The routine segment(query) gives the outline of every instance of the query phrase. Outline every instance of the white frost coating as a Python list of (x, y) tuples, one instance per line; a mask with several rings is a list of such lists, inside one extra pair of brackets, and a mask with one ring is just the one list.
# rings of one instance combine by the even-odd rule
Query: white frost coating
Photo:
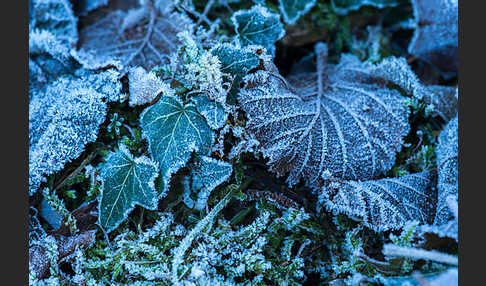
[(282, 15), (284, 20), (287, 24), (291, 25), (295, 24), (300, 17), (305, 14), (315, 6), (316, 0), (279, 0), (279, 9)]
[(399, 246), (391, 244), (385, 244), (383, 248), (383, 254), (386, 256), (392, 256), (405, 257), (414, 259), (418, 260), (419, 259), (423, 259), (446, 264), (458, 266), (458, 257), (451, 255), (442, 253), (437, 251), (420, 249), (416, 248), (410, 247)]
[(258, 71), (245, 77), (246, 86), (240, 91), (239, 101), (248, 118), (246, 130), (261, 143), (260, 149), (265, 157), (269, 158), (268, 166), (280, 176), (290, 173), (287, 181), (289, 185), (295, 185), (301, 177), (310, 185), (317, 184), (326, 168), (334, 177), (350, 180), (361, 180), (372, 179), (389, 170), (394, 165), (396, 153), (400, 150), (403, 140), (409, 130), (408, 116), (409, 112), (405, 105), (405, 99), (398, 91), (388, 89), (380, 76), (376, 76), (354, 56), (344, 55), (340, 64), (336, 66), (326, 64), (326, 48), (322, 44), (316, 45), (317, 63), (317, 72), (302, 72), (290, 75), (286, 80), (274, 72)]
[(134, 68), (130, 68), (128, 75), (129, 85), (129, 105), (133, 107), (137, 105), (141, 105), (152, 102), (161, 92), (165, 95), (172, 94), (172, 89), (152, 72), (146, 72), (143, 67), (136, 67)]
[(417, 220), (423, 224), (427, 224), (433, 221), (435, 207), (435, 190), (433, 184), (434, 173), (425, 171), (421, 173), (413, 174), (397, 178), (389, 178), (360, 182), (351, 181), (345, 182), (335, 182), (331, 187), (330, 183), (319, 195), (319, 202), (324, 203), (327, 209), (336, 213), (344, 213), (353, 217), (357, 216), (363, 220), (364, 225), (376, 231), (382, 231), (392, 229), (399, 229), (403, 227), (412, 220)]

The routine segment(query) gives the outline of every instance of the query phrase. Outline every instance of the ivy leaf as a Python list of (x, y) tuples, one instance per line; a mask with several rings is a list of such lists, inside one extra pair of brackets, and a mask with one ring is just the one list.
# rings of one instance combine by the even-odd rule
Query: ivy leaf
[(308, 12), (315, 4), (317, 0), (279, 0), (279, 8), (284, 20), (287, 24), (291, 25), (295, 24), (300, 17)]
[(448, 206), (447, 199), (448, 196), (454, 196), (457, 201), (458, 191), (458, 121), (456, 116), (445, 127), (443, 131), (439, 134), (437, 149), (436, 148), (438, 171), (438, 202), (436, 215), (434, 224), (438, 225), (445, 224), (453, 218)]
[(210, 100), (208, 96), (204, 94), (199, 94), (190, 98), (195, 105), (199, 113), (205, 118), (207, 123), (212, 130), (217, 130), (223, 127), (226, 121), (228, 114), (224, 109), (224, 108), (221, 104), (214, 101)]
[(226, 43), (215, 46), (211, 51), (213, 55), (217, 56), (221, 63), (221, 72), (228, 73), (233, 76), (233, 81), (231, 90), (227, 101), (229, 104), (236, 105), (236, 97), (234, 96), (239, 89), (243, 78), (249, 71), (257, 67), (260, 62), (259, 57), (256, 53), (256, 47), (240, 47)]
[(146, 71), (157, 65), (161, 65), (168, 62), (168, 55), (176, 51), (180, 42), (176, 36), (176, 33), (187, 30), (192, 30), (193, 24), (189, 18), (176, 12), (169, 13), (164, 10), (158, 9), (151, 4), (151, 1), (144, 1), (145, 5), (139, 8), (135, 8), (128, 11), (118, 10), (110, 13), (104, 18), (80, 31), (80, 50), (82, 51), (79, 55), (89, 58), (89, 54), (97, 55), (93, 58), (116, 59), (120, 60), (123, 66), (142, 66)]
[(51, 33), (68, 48), (74, 47), (78, 40), (77, 19), (74, 15), (71, 4), (68, 0), (32, 0), (31, 5), (28, 10), (33, 12), (29, 24), (29, 30), (37, 29), (40, 30), (46, 30)]
[(400, 0), (331, 0), (331, 4), (335, 12), (339, 14), (344, 15), (352, 11), (358, 10), (362, 7), (367, 5), (372, 6), (378, 8), (392, 7), (398, 5), (400, 2)]
[(458, 2), (449, 0), (413, 0), (412, 3), (414, 10), (416, 29), (408, 48), (409, 53), (435, 65), (444, 71), (456, 73), (458, 69)]
[(434, 213), (436, 202), (436, 195), (434, 186), (435, 172), (424, 171), (420, 173), (412, 174), (397, 178), (387, 178), (376, 180), (362, 181), (344, 181), (330, 180), (319, 195), (319, 202), (325, 205), (327, 209), (336, 213), (344, 213), (352, 217), (358, 217), (363, 220), (364, 225), (376, 231), (382, 231), (390, 229), (398, 229), (404, 226), (408, 221), (417, 220), (421, 223), (428, 224), (433, 221)]
[(173, 93), (169, 93), (162, 96), (157, 103), (147, 108), (141, 115), (141, 125), (143, 132), (143, 136), (148, 139), (149, 147), (149, 151), (152, 157), (159, 165), (159, 169), (161, 173), (162, 192), (165, 193), (169, 186), (171, 175), (184, 166), (189, 159), (193, 151), (204, 155), (208, 154), (213, 140), (213, 133), (203, 117), (198, 113), (194, 104), (188, 104), (184, 105)]
[(271, 55), (275, 55), (275, 48), (274, 43), (285, 36), (285, 31), (283, 25), (280, 21), (280, 17), (278, 14), (270, 12), (268, 9), (260, 5), (255, 5), (249, 10), (240, 10), (234, 13), (231, 19), (235, 28), (237, 44), (242, 46), (257, 45), (263, 46)]
[(136, 205), (152, 210), (157, 209), (158, 196), (156, 191), (154, 182), (158, 174), (157, 164), (145, 156), (134, 158), (128, 149), (125, 145), (120, 145), (118, 150), (110, 153), (105, 159), (106, 163), (101, 166), (99, 176), (102, 183), (101, 192), (101, 199), (99, 205), (99, 221), (101, 226), (108, 232), (114, 230), (128, 215)]
[(227, 180), (228, 180), (232, 173), (232, 164), (219, 160), (214, 159), (210, 157), (202, 156), (196, 161), (195, 166), (192, 170), (192, 183), (191, 187), (193, 191), (197, 191), (198, 195), (198, 198), (195, 205), (195, 209), (202, 210), (206, 206), (207, 200), (212, 191), (218, 186)]
[(332, 177), (349, 180), (361, 180), (372, 179), (388, 171), (394, 165), (396, 152), (400, 150), (403, 140), (409, 130), (408, 117), (409, 111), (405, 105), (405, 98), (397, 91), (386, 88), (386, 81), (364, 70), (360, 70), (362, 64), (355, 56), (343, 55), (340, 65), (326, 65), (327, 48), (320, 42), (316, 45), (317, 65), (317, 72), (303, 72), (289, 76), (287, 81), (277, 74), (263, 70), (249, 75), (244, 79), (247, 83), (240, 93), (239, 101), (248, 118), (246, 128), (261, 144), (259, 148), (265, 157), (269, 158), (270, 169), (276, 172), (280, 176), (290, 172), (286, 182), (293, 186), (302, 177), (308, 185), (320, 185), (319, 180), (323, 177)]

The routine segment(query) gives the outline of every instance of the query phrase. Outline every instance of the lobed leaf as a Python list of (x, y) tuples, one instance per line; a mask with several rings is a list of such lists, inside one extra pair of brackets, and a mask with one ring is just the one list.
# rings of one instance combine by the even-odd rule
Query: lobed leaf
[(101, 198), (99, 204), (99, 222), (106, 232), (110, 232), (116, 228), (128, 215), (136, 205), (152, 210), (157, 209), (158, 195), (155, 186), (155, 180), (159, 173), (156, 163), (145, 156), (134, 158), (128, 149), (125, 145), (120, 145), (118, 150), (110, 153), (105, 160), (106, 162), (100, 168), (99, 176), (102, 183), (101, 192)]
[(327, 209), (336, 213), (344, 213), (352, 217), (357, 217), (363, 220), (364, 225), (376, 231), (383, 231), (391, 229), (398, 229), (404, 226), (408, 221), (417, 220), (423, 224), (430, 224), (433, 220), (436, 203), (436, 195), (434, 185), (435, 173), (426, 171), (420, 173), (412, 174), (397, 178), (387, 178), (376, 180), (362, 181), (346, 181), (330, 180), (327, 186), (322, 189), (319, 195), (319, 200)]
[(143, 132), (143, 136), (148, 139), (149, 147), (149, 151), (152, 157), (158, 164), (161, 175), (162, 191), (165, 193), (168, 188), (171, 175), (184, 166), (189, 159), (192, 152), (195, 151), (203, 155), (208, 154), (213, 140), (213, 132), (208, 125), (203, 117), (197, 112), (196, 107), (192, 104), (184, 104), (176, 97), (171, 93), (163, 95), (157, 103), (147, 108), (141, 115), (141, 125)]
[(191, 97), (192, 102), (194, 103), (198, 112), (205, 118), (207, 123), (212, 130), (217, 130), (223, 127), (226, 122), (228, 116), (228, 112), (226, 112), (224, 108), (221, 104), (214, 101), (210, 100), (208, 96), (204, 94), (198, 94), (198, 95)]
[(263, 6), (259, 5), (255, 5), (249, 10), (240, 10), (234, 13), (231, 19), (235, 28), (237, 44), (241, 46), (259, 45), (264, 47), (270, 54), (275, 55), (275, 48), (274, 44), (285, 35), (285, 31), (283, 25), (280, 21), (279, 15), (271, 12)]
[(357, 69), (363, 65), (355, 56), (344, 55), (340, 64), (336, 66), (325, 64), (327, 52), (324, 44), (316, 44), (317, 72), (303, 72), (289, 76), (288, 81), (273, 73), (263, 70), (249, 75), (244, 79), (247, 83), (240, 93), (239, 101), (248, 118), (246, 128), (261, 144), (259, 148), (265, 157), (269, 158), (270, 169), (281, 176), (289, 172), (287, 183), (294, 186), (302, 177), (308, 185), (316, 185), (322, 177), (332, 177), (349, 180), (364, 180), (374, 178), (389, 170), (394, 164), (396, 152), (400, 150), (403, 138), (409, 131), (408, 116), (409, 112), (405, 105), (405, 101), (398, 91), (386, 88), (386, 81), (365, 70)]
[(192, 170), (192, 182), (191, 187), (193, 191), (197, 191), (198, 197), (195, 206), (196, 209), (201, 210), (206, 206), (210, 193), (219, 185), (228, 180), (232, 173), (232, 164), (206, 156), (202, 156), (196, 161), (195, 166)]

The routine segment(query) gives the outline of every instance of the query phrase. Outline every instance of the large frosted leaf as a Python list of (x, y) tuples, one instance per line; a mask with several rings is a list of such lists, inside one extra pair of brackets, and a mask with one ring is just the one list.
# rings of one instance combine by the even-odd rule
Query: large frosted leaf
[(408, 52), (439, 67), (446, 72), (457, 72), (458, 68), (458, 0), (412, 0), (414, 11), (415, 22), (417, 27), (408, 48)]
[(176, 12), (170, 13), (161, 10), (151, 6), (150, 1), (145, 1), (146, 5), (126, 12), (119, 10), (110, 13), (103, 19), (85, 28), (80, 31), (80, 49), (86, 53), (79, 53), (87, 57), (89, 54), (96, 55), (96, 57), (105, 59), (116, 59), (120, 60), (123, 66), (141, 66), (148, 70), (157, 65), (161, 65), (168, 62), (168, 55), (176, 51), (179, 41), (175, 34), (182, 31), (192, 30), (193, 24), (191, 20), (185, 16)]
[(237, 43), (242, 46), (257, 45), (263, 46), (270, 54), (275, 55), (275, 42), (282, 38), (285, 34), (285, 30), (278, 14), (270, 12), (267, 8), (259, 5), (255, 5), (249, 10), (240, 10), (234, 13), (231, 19), (235, 28)]
[(109, 232), (116, 228), (128, 215), (136, 205), (152, 210), (157, 209), (158, 196), (155, 187), (154, 181), (158, 174), (157, 164), (144, 156), (135, 158), (131, 155), (129, 149), (124, 145), (120, 145), (119, 149), (109, 154), (105, 159), (106, 163), (101, 166), (99, 176), (102, 183), (102, 192), (99, 207), (99, 221), (106, 231)]
[(246, 77), (247, 84), (239, 96), (239, 101), (248, 118), (246, 127), (248, 132), (252, 133), (261, 144), (259, 148), (265, 157), (269, 158), (270, 169), (281, 175), (289, 173), (287, 181), (290, 185), (297, 183), (301, 177), (310, 185), (316, 184), (322, 177), (333, 177), (350, 180), (363, 180), (375, 178), (390, 169), (394, 163), (396, 152), (400, 150), (403, 138), (409, 131), (408, 116), (409, 112), (405, 105), (405, 101), (398, 91), (388, 89), (385, 82), (381, 77), (377, 78), (363, 70), (359, 70), (362, 64), (353, 56), (345, 55), (338, 66), (326, 65), (326, 47), (319, 43), (316, 47), (317, 55), (317, 72), (303, 72), (289, 76), (287, 81), (272, 72), (259, 71)]
[(447, 199), (448, 196), (454, 196), (457, 201), (458, 191), (458, 123), (457, 116), (448, 123), (440, 134), (438, 140), (439, 142), (436, 150), (438, 170), (438, 203), (435, 224), (438, 225), (444, 224), (454, 218), (448, 206)]
[(203, 117), (197, 112), (196, 107), (192, 104), (188, 104), (184, 105), (180, 100), (171, 94), (167, 94), (162, 96), (158, 102), (152, 106), (148, 107), (141, 115), (141, 126), (143, 131), (144, 137), (148, 139), (149, 147), (149, 151), (152, 157), (159, 165), (163, 187), (161, 191), (165, 192), (168, 188), (171, 175), (184, 166), (189, 159), (192, 152), (196, 151), (201, 154), (209, 154), (211, 145), (213, 140), (213, 133)]
[(378, 180), (360, 181), (336, 181), (330, 180), (319, 196), (319, 201), (328, 209), (336, 213), (344, 213), (352, 217), (357, 217), (363, 220), (363, 223), (370, 228), (379, 231), (391, 229), (397, 229), (403, 227), (408, 221), (417, 220), (421, 223), (427, 224), (432, 222), (434, 215), (436, 200), (434, 173), (427, 171), (415, 174), (412, 174), (397, 178), (386, 178)]
[(288, 24), (295, 24), (300, 17), (308, 12), (315, 4), (317, 0), (279, 0), (279, 8), (284, 20)]
[(219, 160), (214, 159), (209, 157), (204, 156), (199, 158), (196, 163), (194, 168), (192, 170), (192, 183), (191, 188), (198, 193), (198, 198), (195, 205), (195, 208), (201, 210), (206, 206), (207, 200), (212, 191), (218, 186), (227, 180), (231, 176), (232, 172), (232, 164)]
[(78, 39), (77, 20), (73, 13), (71, 5), (68, 0), (32, 0), (32, 5), (28, 10), (33, 12), (29, 25), (29, 29), (47, 30), (51, 33), (68, 48), (74, 47)]
[(389, 6), (395, 6), (400, 3), (400, 0), (331, 0), (331, 4), (334, 10), (335, 11), (340, 14), (346, 14), (351, 11), (359, 10), (362, 6), (367, 6), (367, 5), (379, 8), (383, 8)]

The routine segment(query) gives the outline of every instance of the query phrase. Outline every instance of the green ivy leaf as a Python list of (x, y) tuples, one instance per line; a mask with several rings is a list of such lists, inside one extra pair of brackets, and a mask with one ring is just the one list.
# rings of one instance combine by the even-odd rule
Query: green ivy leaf
[(206, 205), (208, 197), (215, 188), (219, 185), (226, 181), (231, 176), (232, 172), (232, 164), (219, 160), (214, 159), (209, 157), (203, 156), (196, 162), (195, 167), (192, 171), (192, 190), (198, 191), (198, 198), (195, 207), (200, 210)]
[(204, 94), (199, 94), (191, 98), (196, 107), (198, 111), (206, 120), (209, 127), (215, 130), (222, 128), (226, 121), (228, 114), (224, 109), (222, 105), (214, 101), (210, 100), (208, 96)]
[(248, 10), (240, 10), (234, 13), (231, 19), (237, 34), (236, 40), (238, 44), (242, 46), (257, 45), (265, 47), (269, 54), (274, 55), (275, 53), (275, 48), (274, 43), (285, 36), (285, 31), (283, 25), (280, 21), (280, 17), (278, 14), (270, 12), (267, 8), (257, 5)]
[(148, 139), (149, 147), (149, 151), (153, 159), (158, 163), (161, 174), (160, 181), (162, 185), (160, 188), (162, 196), (168, 189), (171, 176), (186, 164), (189, 159), (192, 152), (195, 151), (201, 154), (205, 155), (210, 153), (210, 149), (213, 139), (213, 133), (203, 116), (198, 113), (194, 104), (188, 104), (184, 105), (178, 98), (172, 95), (163, 95), (157, 103), (147, 108), (141, 115), (141, 125), (143, 132), (143, 136)]
[(154, 182), (158, 174), (157, 164), (145, 156), (134, 158), (126, 146), (122, 144), (117, 151), (110, 153), (106, 159), (106, 163), (101, 166), (99, 176), (102, 183), (102, 192), (99, 207), (99, 223), (105, 228), (106, 232), (112, 231), (124, 220), (137, 204), (152, 211), (157, 208), (158, 197), (155, 188)]
[(295, 24), (300, 17), (308, 12), (315, 4), (317, 0), (279, 0), (279, 8), (283, 17), (284, 21), (288, 24), (292, 25)]

